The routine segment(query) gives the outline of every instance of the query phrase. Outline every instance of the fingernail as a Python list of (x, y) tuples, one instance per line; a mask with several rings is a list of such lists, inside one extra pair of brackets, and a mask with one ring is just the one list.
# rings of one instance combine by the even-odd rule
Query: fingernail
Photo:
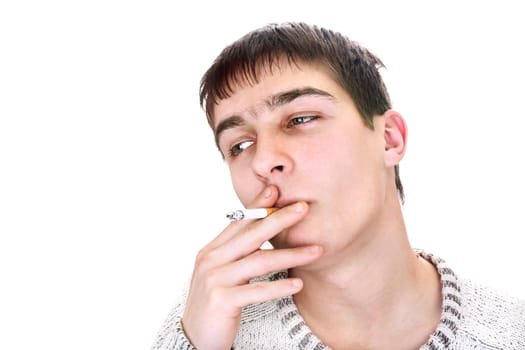
[(304, 204), (301, 202), (299, 202), (294, 205), (295, 212), (299, 213), (304, 211)]
[(268, 187), (264, 192), (264, 198), (269, 198), (271, 196), (272, 192), (272, 191), (271, 187)]
[(291, 282), (293, 287), (294, 287), (298, 288), (302, 286), (302, 280), (298, 279), (292, 279)]

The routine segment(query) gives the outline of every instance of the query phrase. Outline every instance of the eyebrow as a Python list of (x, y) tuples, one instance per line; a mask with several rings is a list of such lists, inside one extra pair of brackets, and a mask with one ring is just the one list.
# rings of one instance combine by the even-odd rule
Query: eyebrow
[[(327, 97), (331, 99), (335, 99), (335, 97), (329, 93), (323, 90), (311, 87), (305, 87), (301, 88), (297, 88), (285, 91), (272, 96), (264, 103), (272, 110), (283, 105), (288, 104), (301, 97), (308, 96), (316, 96)], [(245, 125), (245, 121), (240, 115), (233, 115), (221, 121), (214, 130), (215, 140), (216, 145), (219, 146), (219, 139), (222, 133), (227, 130), (233, 128)]]

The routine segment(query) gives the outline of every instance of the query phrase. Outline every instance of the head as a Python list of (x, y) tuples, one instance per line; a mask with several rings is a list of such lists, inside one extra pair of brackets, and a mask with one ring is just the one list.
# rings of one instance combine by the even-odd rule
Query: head
[[(364, 124), (370, 129), (374, 129), (374, 118), (383, 114), (392, 107), (388, 92), (379, 71), (384, 65), (379, 58), (362, 46), (339, 33), (323, 28), (303, 23), (285, 23), (283, 24), (271, 24), (251, 32), (224, 49), (202, 78), (200, 92), (200, 102), (206, 113), (210, 127), (214, 128), (214, 120), (215, 106), (222, 100), (229, 98), (238, 87), (257, 84), (265, 70), (272, 70), (284, 62), (291, 65), (304, 64), (313, 64), (322, 66), (337, 84), (350, 96)], [(404, 201), (404, 193), (399, 174), (399, 165), (394, 165), (395, 183), (400, 200)]]

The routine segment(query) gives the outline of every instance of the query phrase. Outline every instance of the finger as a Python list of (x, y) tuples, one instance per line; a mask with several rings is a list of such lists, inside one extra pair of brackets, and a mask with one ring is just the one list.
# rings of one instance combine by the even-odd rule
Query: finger
[[(232, 260), (219, 252), (221, 251), (215, 252), (217, 248), (223, 245), (230, 240), (234, 236), (243, 230), (249, 225), (253, 224), (253, 220), (244, 220), (230, 223), (221, 233), (205, 246), (197, 253), (195, 265), (195, 270), (207, 270), (221, 264), (229, 262)], [(277, 199), (279, 193), (276, 186), (270, 185), (260, 192), (252, 202), (253, 205), (258, 206), (271, 206)], [(215, 261), (215, 256), (222, 256), (219, 261)]]
[[(213, 249), (218, 246), (229, 240), (233, 236), (240, 230), (244, 227), (250, 224), (254, 220), (243, 220), (239, 221), (235, 221), (231, 223), (214, 239), (205, 247), (208, 249)], [(248, 207), (252, 208), (257, 207), (270, 207), (274, 204), (277, 199), (278, 195), (278, 191), (276, 187), (271, 184), (262, 190), (251, 203)]]
[(222, 259), (222, 263), (226, 263), (232, 261), (240, 259), (252, 253), (260, 248), (262, 244), (281, 232), (285, 229), (291, 227), (302, 219), (307, 214), (308, 206), (306, 203), (301, 201), (280, 209), (267, 218), (254, 222), (232, 237), (227, 243), (220, 246), (210, 253), (217, 254), (218, 259)]
[(266, 281), (256, 282), (228, 288), (224, 288), (216, 291), (220, 300), (225, 301), (237, 308), (240, 309), (246, 306), (292, 295), (300, 291), (303, 286), (302, 280), (295, 278), (287, 278), (274, 281)]
[(285, 249), (265, 250), (259, 250), (242, 259), (221, 267), (213, 271), (220, 281), (216, 281), (222, 285), (230, 285), (247, 283), (251, 279), (277, 271), (283, 271), (298, 266), (309, 264), (322, 256), (322, 247), (313, 245), (302, 247)]

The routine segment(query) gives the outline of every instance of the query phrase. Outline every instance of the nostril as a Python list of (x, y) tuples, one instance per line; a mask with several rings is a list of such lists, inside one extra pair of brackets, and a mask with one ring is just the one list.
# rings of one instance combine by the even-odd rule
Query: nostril
[(284, 170), (284, 166), (280, 165), (278, 166), (276, 166), (273, 168), (281, 172)]

